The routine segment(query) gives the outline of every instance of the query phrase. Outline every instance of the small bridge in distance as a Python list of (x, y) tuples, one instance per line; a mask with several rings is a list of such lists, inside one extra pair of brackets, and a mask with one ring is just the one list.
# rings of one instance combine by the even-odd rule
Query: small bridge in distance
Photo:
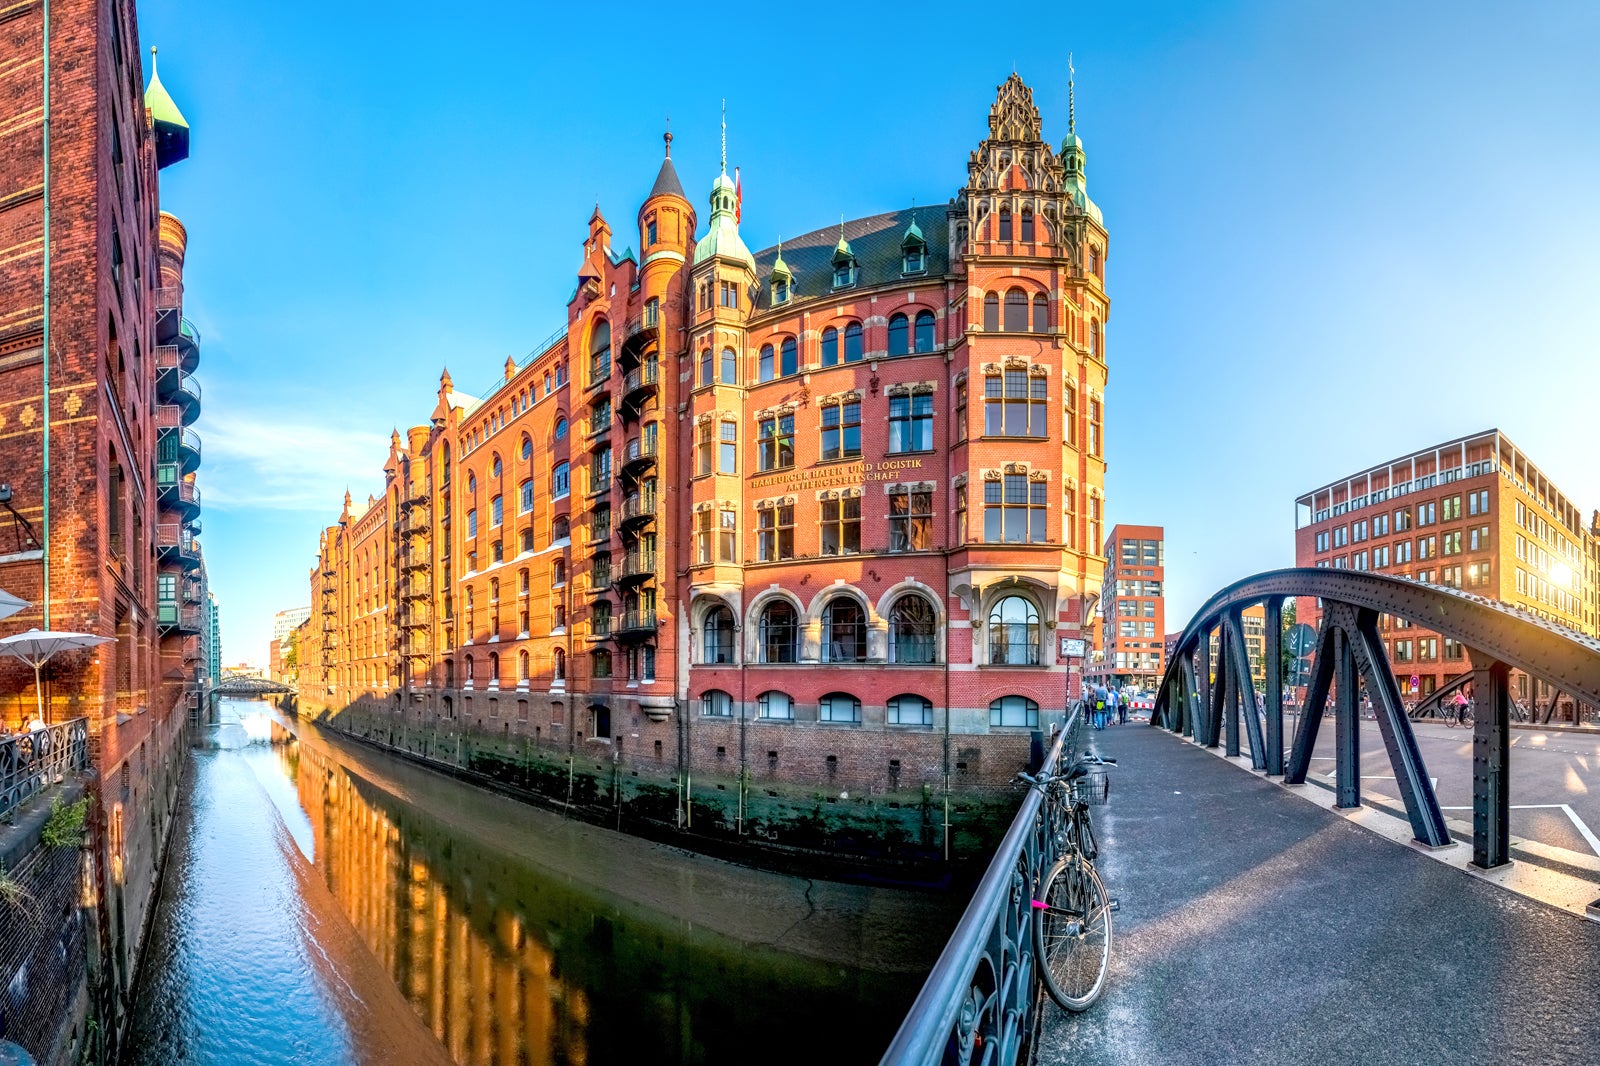
[(265, 678), (237, 673), (226, 675), (209, 689), (206, 695), (206, 723), (216, 722), (216, 701), (224, 697), (244, 699), (266, 698), (278, 695), (293, 695), (296, 691), (292, 686)]

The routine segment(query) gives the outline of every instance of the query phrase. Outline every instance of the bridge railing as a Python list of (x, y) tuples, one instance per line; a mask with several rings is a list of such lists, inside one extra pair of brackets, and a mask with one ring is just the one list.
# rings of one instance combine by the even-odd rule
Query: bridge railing
[[(1036, 883), (1058, 857), (1057, 835), (1049, 830), (1040, 792), (1030, 788), (961, 919), (883, 1058), (880, 1066), (933, 1066), (942, 1062), (1016, 1064), (1032, 1028), (1038, 998), (1034, 983), (1032, 892)], [(1064, 752), (1080, 750), (1084, 705), (1079, 701), (1072, 706), (1045, 759), (1042, 769), (1053, 772)]]
[(60, 777), (86, 768), (88, 764), (87, 719), (80, 717), (51, 725), (42, 729), (0, 738), (0, 819), (7, 817), (16, 807), (32, 796), (52, 786)]

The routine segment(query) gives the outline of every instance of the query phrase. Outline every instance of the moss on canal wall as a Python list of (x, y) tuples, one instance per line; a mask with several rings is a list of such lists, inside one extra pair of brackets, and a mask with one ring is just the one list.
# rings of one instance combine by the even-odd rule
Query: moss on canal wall
[(747, 864), (798, 875), (885, 883), (948, 884), (983, 867), (1012, 820), (1021, 795), (1002, 794), (951, 795), (948, 805), (949, 854), (945, 856), (947, 797), (930, 787), (867, 796), (733, 776), (680, 774), (673, 767), (615, 761), (608, 749), (552, 747), (470, 731), (448, 732), (410, 727), (392, 717), (353, 709), (319, 715), (318, 724), (465, 779), (590, 823)]

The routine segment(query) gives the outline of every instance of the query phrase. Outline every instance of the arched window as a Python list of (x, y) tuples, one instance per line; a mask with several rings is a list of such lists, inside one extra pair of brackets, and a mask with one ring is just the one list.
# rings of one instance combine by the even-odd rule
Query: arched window
[(797, 344), (794, 338), (790, 337), (783, 340), (781, 345), (780, 374), (786, 376), (794, 374), (798, 372)]
[(491, 652), (488, 657), (489, 675), (487, 681), (490, 688), (498, 687), (499, 677), (499, 660), (498, 653)]
[(552, 631), (559, 630), (564, 630), (566, 625), (566, 607), (562, 604), (556, 604), (552, 610)]
[(525, 650), (518, 653), (518, 678), (519, 682), (525, 682), (529, 679), (530, 654)]
[(714, 380), (713, 373), (713, 356), (711, 348), (705, 348), (700, 352), (699, 369), (699, 384), (703, 386), (713, 384)]
[(610, 650), (601, 648), (591, 652), (591, 677), (597, 679), (605, 679), (612, 677), (612, 658)]
[(448, 443), (442, 444), (440, 470), (441, 484), (445, 486), (450, 485), (452, 473), (451, 454)]
[(866, 659), (867, 628), (865, 615), (859, 604), (849, 597), (840, 596), (828, 603), (823, 612), (822, 639), (822, 661), (827, 662), (860, 662)]
[(1102, 358), (1101, 339), (1101, 331), (1100, 324), (1097, 319), (1092, 319), (1090, 326), (1090, 350), (1092, 355), (1098, 359)]
[(1024, 207), (1021, 213), (1020, 228), (1020, 239), (1025, 242), (1030, 242), (1035, 239), (1034, 218), (1031, 209)]
[(861, 722), (861, 705), (859, 699), (849, 694), (835, 692), (823, 696), (819, 702), (819, 721), (857, 723)]
[(570, 520), (567, 515), (556, 516), (552, 523), (552, 540), (557, 541), (565, 540), (570, 538)]
[(724, 384), (738, 384), (737, 354), (732, 347), (722, 349), (720, 361), (720, 375), (719, 380)]
[(530, 437), (524, 435), (521, 442), (521, 456), (524, 461), (531, 461), (532, 453), (532, 442)]
[(997, 293), (991, 292), (984, 296), (984, 323), (983, 327), (986, 332), (996, 332), (1000, 329), (999, 297)]
[(566, 584), (566, 564), (564, 559), (560, 558), (556, 558), (552, 563), (551, 570), (551, 580), (552, 586), (557, 587), (562, 586)]
[(444, 663), (445, 667), (445, 685), (447, 688), (455, 686), (455, 663), (453, 659), (447, 658)]
[(566, 653), (564, 649), (560, 648), (555, 648), (553, 655), (552, 674), (553, 680), (558, 682), (564, 680), (566, 671)]
[(1002, 206), (999, 213), (998, 241), (1009, 241), (1013, 239), (1013, 228), (1010, 207)]
[(703, 662), (709, 664), (726, 664), (734, 662), (734, 619), (731, 611), (727, 606), (719, 605), (705, 613), (703, 625)]
[(1028, 332), (1028, 296), (1021, 288), (1013, 288), (1005, 294), (1005, 312), (1004, 329), (1008, 332)]
[(534, 481), (530, 478), (520, 483), (519, 490), (519, 514), (527, 514), (532, 510), (534, 501)]
[(566, 437), (568, 430), (568, 423), (566, 417), (558, 417), (554, 426), (553, 435), (555, 440), (559, 440)]
[(464, 657), (464, 683), (465, 687), (472, 687), (475, 680), (474, 661), (472, 655), (469, 654)]
[(1098, 278), (1101, 278), (1101, 257), (1099, 248), (1096, 246), (1091, 246), (1090, 251), (1090, 274)]
[(732, 698), (728, 692), (712, 689), (702, 694), (701, 701), (702, 714), (711, 717), (730, 717), (732, 713)]
[(990, 726), (1038, 728), (1038, 703), (1025, 697), (1012, 695), (993, 700), (990, 705)]
[(793, 719), (793, 701), (787, 694), (776, 691), (768, 691), (758, 696), (758, 714), (759, 718), (778, 719)]
[(906, 694), (888, 699), (886, 707), (886, 723), (892, 725), (933, 725), (933, 710), (931, 701), (921, 696)]
[(887, 351), (890, 356), (904, 355), (909, 353), (909, 323), (906, 314), (897, 313), (890, 318), (888, 324), (888, 346)]
[(563, 462), (556, 465), (552, 471), (551, 488), (553, 498), (561, 498), (570, 494), (570, 467), (568, 463)]
[(500, 478), (503, 472), (503, 468), (501, 458), (498, 453), (492, 454), (491, 475), (496, 479)]
[(991, 609), (988, 622), (990, 633), (990, 663), (1000, 665), (1038, 665), (1040, 661), (1039, 611), (1032, 601), (1020, 595), (1011, 595), (998, 600)]
[(761, 661), (767, 663), (792, 663), (798, 660), (798, 616), (793, 604), (780, 600), (768, 605), (761, 614), (758, 629)]
[(1049, 332), (1049, 304), (1048, 297), (1041, 293), (1035, 295), (1033, 299), (1033, 332), (1040, 333)]
[(776, 375), (776, 370), (774, 360), (774, 348), (770, 343), (761, 347), (758, 366), (758, 380), (762, 382), (773, 380)]
[(607, 320), (601, 318), (595, 326), (590, 345), (590, 373), (589, 380), (591, 384), (609, 376), (611, 360), (611, 329)]
[(915, 320), (914, 339), (914, 352), (919, 353), (933, 352), (936, 343), (935, 328), (935, 314), (930, 311), (923, 311), (918, 313)]
[(925, 597), (915, 593), (908, 593), (897, 598), (889, 612), (889, 661), (897, 663), (930, 664), (936, 662), (936, 615), (933, 607)]
[(477, 486), (475, 473), (469, 472), (467, 487), (469, 496), (475, 497)]
[(852, 322), (846, 328), (844, 338), (844, 362), (860, 361), (864, 355), (862, 325), (858, 322)]
[(830, 326), (824, 329), (821, 339), (821, 366), (832, 366), (838, 364), (838, 332), (836, 328)]

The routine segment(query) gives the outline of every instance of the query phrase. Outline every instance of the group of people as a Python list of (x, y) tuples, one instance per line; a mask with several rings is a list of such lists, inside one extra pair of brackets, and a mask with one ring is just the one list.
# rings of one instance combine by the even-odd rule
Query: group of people
[(1093, 727), (1097, 730), (1103, 730), (1115, 718), (1118, 724), (1127, 724), (1127, 699), (1114, 687), (1109, 688), (1103, 685), (1098, 685), (1094, 688), (1091, 698), (1091, 706)]

